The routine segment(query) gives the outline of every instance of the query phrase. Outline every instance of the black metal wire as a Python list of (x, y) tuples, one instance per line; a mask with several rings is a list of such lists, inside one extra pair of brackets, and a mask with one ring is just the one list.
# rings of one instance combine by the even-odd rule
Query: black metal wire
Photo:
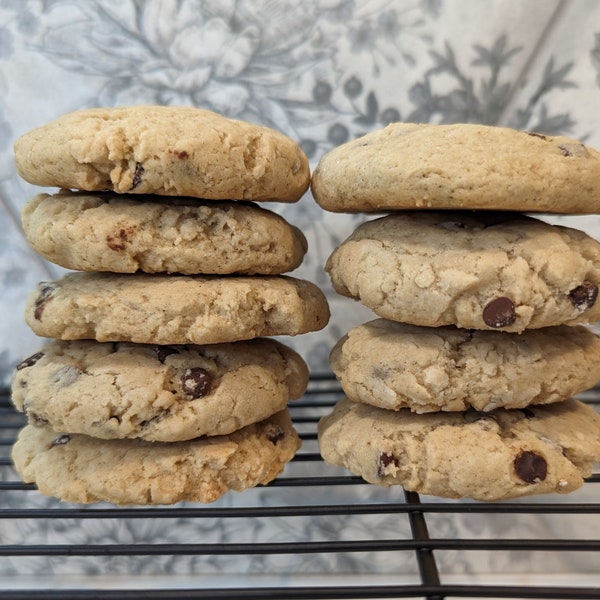
[[(567, 556), (573, 552), (596, 555), (600, 566), (600, 540), (568, 538), (530, 539), (456, 539), (431, 537), (428, 525), (430, 516), (477, 514), (493, 516), (498, 514), (541, 515), (599, 515), (600, 503), (578, 502), (566, 497), (559, 502), (532, 500), (486, 503), (425, 499), (413, 492), (405, 492), (403, 498), (392, 494), (383, 501), (363, 501), (357, 492), (367, 485), (362, 479), (323, 464), (316, 445), (316, 423), (342, 394), (331, 374), (314, 377), (305, 397), (291, 404), (290, 408), (301, 437), (309, 448), (300, 452), (291, 464), (302, 469), (302, 475), (286, 472), (267, 487), (275, 489), (320, 488), (324, 490), (343, 489), (347, 503), (340, 503), (338, 494), (330, 504), (323, 503), (328, 494), (292, 494), (304, 502), (271, 506), (217, 506), (189, 505), (170, 507), (82, 507), (57, 504), (39, 509), (30, 501), (37, 493), (34, 485), (24, 484), (13, 474), (0, 480), (0, 527), (5, 520), (39, 521), (40, 525), (63, 519), (76, 522), (94, 519), (107, 522), (119, 519), (296, 519), (305, 520), (341, 516), (356, 520), (365, 515), (404, 516), (410, 530), (410, 536), (377, 537), (377, 532), (367, 539), (333, 539), (202, 543), (53, 544), (24, 541), (18, 544), (0, 543), (0, 558), (61, 557), (65, 560), (77, 557), (192, 556), (202, 559), (218, 556), (264, 557), (267, 565), (269, 557), (306, 554), (325, 555), (369, 552), (391, 556), (409, 553), (415, 557), (420, 582), (398, 585), (268, 586), (258, 587), (147, 589), (147, 582), (141, 580), (138, 589), (35, 589), (0, 589), (0, 598), (31, 599), (43, 598), (68, 600), (98, 598), (130, 600), (137, 599), (267, 599), (424, 598), (428, 600), (443, 600), (447, 598), (489, 598), (600, 599), (600, 572), (595, 586), (499, 585), (491, 582), (473, 585), (444, 583), (436, 556), (439, 552), (461, 550), (467, 558), (482, 551), (491, 552), (500, 559), (503, 552), (543, 552)], [(8, 392), (0, 392), (0, 468), (3, 474), (11, 473), (10, 448), (25, 419), (11, 408)], [(600, 388), (584, 393), (582, 399), (600, 411)], [(1, 501), (5, 493), (22, 494), (22, 506), (8, 506)], [(585, 487), (600, 483), (600, 473), (586, 479)]]
[[(416, 550), (417, 563), (419, 568), (420, 575), (424, 585), (435, 587), (440, 587), (440, 579), (438, 570), (432, 548), (426, 521), (423, 512), (419, 509), (420, 501), (417, 493), (409, 491), (405, 491), (406, 500), (414, 507), (409, 513), (409, 518), (412, 534), (415, 540), (419, 544)], [(443, 600), (444, 596), (438, 594), (429, 596), (430, 600)]]
[(134, 590), (72, 590), (68, 589), (56, 590), (20, 590), (0, 593), (0, 597), (18, 600), (34, 600), (53, 599), (76, 600), (104, 599), (109, 600), (138, 600), (142, 598), (150, 600), (193, 600), (197, 599), (232, 600), (311, 600), (414, 598), (426, 598), (430, 600), (436, 598), (508, 598), (558, 600), (599, 600), (600, 588), (562, 587), (552, 587), (544, 586), (529, 588), (521, 586), (477, 585), (411, 585), (356, 586), (282, 587), (183, 589), (158, 590), (154, 589)]

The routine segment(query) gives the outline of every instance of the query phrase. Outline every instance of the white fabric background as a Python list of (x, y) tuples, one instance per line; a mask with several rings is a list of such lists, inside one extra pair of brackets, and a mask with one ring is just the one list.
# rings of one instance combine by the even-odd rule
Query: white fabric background
[[(1, 0), (0, 11), (0, 380), (6, 382), (15, 364), (40, 344), (22, 321), (24, 299), (39, 281), (58, 277), (62, 270), (39, 259), (27, 246), (20, 229), (19, 214), (23, 203), (37, 190), (16, 178), (11, 147), (17, 136), (64, 113), (88, 106), (149, 103), (198, 105), (279, 129), (301, 143), (314, 167), (322, 154), (340, 143), (393, 120), (496, 123), (548, 133), (572, 135), (600, 147), (597, 107), (600, 103), (600, 23), (600, 6), (593, 0), (570, 2), (552, 0), (471, 2), (463, 0), (285, 0), (170, 0), (141, 2), (137, 0)], [(364, 217), (327, 214), (307, 195), (294, 206), (270, 205), (306, 232), (311, 249), (297, 274), (322, 286), (330, 298), (333, 318), (325, 331), (291, 340), (305, 355), (314, 371), (326, 369), (328, 348), (352, 325), (368, 315), (359, 305), (333, 295), (322, 267), (330, 251)], [(560, 218), (595, 234), (599, 232), (598, 216)]]

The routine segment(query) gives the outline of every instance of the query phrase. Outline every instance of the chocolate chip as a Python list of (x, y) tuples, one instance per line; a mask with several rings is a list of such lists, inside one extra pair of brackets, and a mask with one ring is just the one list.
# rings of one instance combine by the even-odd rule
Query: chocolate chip
[(189, 158), (189, 154), (187, 150), (174, 150), (170, 149), (168, 150), (169, 154), (172, 154), (181, 160), (185, 160), (185, 159)]
[(532, 451), (526, 450), (528, 451), (522, 451), (514, 460), (514, 465), (515, 471), (518, 477), (525, 482), (531, 484), (544, 480), (547, 475), (547, 463), (544, 457)]
[(490, 301), (483, 310), (482, 316), (483, 320), (488, 326), (496, 328), (509, 326), (514, 323), (516, 319), (515, 306), (511, 299), (506, 297), (499, 297)]
[(399, 466), (399, 460), (390, 453), (382, 452), (379, 457), (378, 461), (377, 470), (377, 475), (381, 478), (385, 476), (389, 466), (392, 465), (396, 468), (400, 467)]
[(106, 238), (107, 246), (112, 250), (117, 252), (121, 252), (126, 249), (126, 245), (129, 240), (129, 236), (135, 231), (136, 227), (129, 227), (125, 228), (120, 228), (118, 232), (114, 235), (107, 235)]
[(49, 447), (52, 448), (58, 446), (64, 445), (70, 442), (71, 438), (72, 437), (68, 434), (61, 434), (56, 437), (51, 443)]
[(574, 307), (582, 311), (589, 309), (595, 304), (598, 294), (598, 286), (592, 282), (584, 281), (583, 283), (569, 292), (569, 299)]
[(266, 432), (266, 436), (269, 441), (276, 445), (284, 436), (284, 430), (278, 425), (273, 424), (269, 426)]
[(173, 346), (157, 346), (153, 349), (156, 353), (158, 361), (163, 364), (168, 356), (174, 354), (179, 354), (179, 350)]
[(186, 369), (181, 379), (183, 389), (185, 394), (189, 396), (193, 399), (197, 399), (206, 395), (210, 392), (212, 381), (210, 374), (204, 369), (199, 367)]
[(34, 312), (34, 316), (36, 320), (41, 320), (42, 315), (46, 305), (51, 299), (55, 288), (53, 285), (45, 283), (41, 283), (39, 287), (39, 294), (34, 304), (35, 308)]
[(44, 355), (44, 353), (40, 351), (32, 355), (21, 362), (16, 366), (16, 370), (21, 370), (32, 366), (36, 364)]
[(143, 173), (144, 173), (144, 168), (141, 163), (136, 162), (134, 174), (132, 180), (132, 185), (130, 189), (132, 190), (136, 188), (141, 182)]

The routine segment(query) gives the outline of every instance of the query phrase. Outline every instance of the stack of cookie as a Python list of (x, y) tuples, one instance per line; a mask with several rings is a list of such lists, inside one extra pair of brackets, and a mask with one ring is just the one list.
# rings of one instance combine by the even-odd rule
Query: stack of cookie
[(330, 318), (324, 294), (312, 283), (285, 275), (301, 264), (307, 248), (303, 234), (280, 216), (250, 201), (297, 202), (309, 186), (308, 161), (296, 143), (278, 132), (196, 108), (139, 106), (110, 109), (91, 109), (70, 114), (22, 136), (14, 145), (18, 174), (35, 185), (63, 188), (57, 195), (39, 194), (25, 205), (22, 216), (24, 230), (33, 248), (45, 258), (70, 270), (61, 280), (41, 284), (28, 300), (25, 320), (36, 334), (53, 340), (16, 367), (12, 388), (13, 403), (29, 417), (13, 449), (14, 465), (25, 481), (36, 483), (41, 492), (74, 502), (107, 501), (118, 504), (167, 504), (183, 501), (212, 502), (229, 490), (240, 490), (271, 481), (293, 457), (301, 443), (288, 414), (288, 402), (303, 395), (308, 381), (308, 367), (295, 351), (270, 336), (295, 335), (322, 329)]
[(600, 213), (600, 154), (575, 140), (478, 125), (425, 125), (396, 123), (339, 147), (324, 156), (313, 174), (312, 189), (316, 201), (327, 210), (338, 212), (390, 213), (361, 224), (330, 256), (326, 266), (336, 292), (362, 302), (379, 317), (352, 329), (332, 348), (331, 365), (347, 396), (319, 424), (320, 449), (325, 461), (347, 468), (372, 483), (384, 485), (402, 484), (408, 490), (444, 497), (496, 500), (542, 493), (567, 493), (580, 487), (600, 457), (600, 416), (590, 407), (571, 397), (600, 381), (600, 339), (585, 325), (600, 320), (600, 244), (584, 233), (521, 213)]

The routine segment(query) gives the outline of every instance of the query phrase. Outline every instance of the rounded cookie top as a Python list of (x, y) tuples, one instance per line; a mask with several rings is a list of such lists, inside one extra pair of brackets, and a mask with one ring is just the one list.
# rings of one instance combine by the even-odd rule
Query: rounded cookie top
[(600, 280), (600, 243), (578, 230), (545, 223), (539, 220), (511, 213), (408, 211), (389, 215), (362, 224), (332, 253), (327, 262), (326, 269), (337, 292), (358, 300), (382, 317), (397, 321), (426, 326), (455, 325), (462, 328), (495, 329), (514, 332), (562, 324), (590, 323), (600, 319), (600, 302), (596, 302)]
[(89, 191), (111, 190), (120, 193), (190, 196), (215, 200), (243, 200), (296, 202), (308, 188), (310, 177), (308, 161), (297, 143), (285, 135), (273, 129), (234, 119), (200, 108), (179, 106), (130, 106), (113, 108), (94, 108), (68, 113), (47, 124), (22, 135), (15, 143), (14, 148), (17, 171), (25, 180), (36, 185), (78, 189)]
[(68, 269), (88, 271), (167, 273), (196, 274), (279, 274), (293, 270), (301, 264), (307, 249), (307, 242), (302, 232), (277, 214), (253, 204), (234, 202), (205, 202), (188, 198), (166, 203), (158, 196), (122, 196), (111, 193), (93, 195), (63, 191), (56, 195), (39, 194), (26, 203), (22, 211), (23, 229), (31, 247), (47, 259)]
[(407, 408), (416, 413), (443, 411), (462, 411), (471, 407), (483, 412), (500, 407), (515, 409), (534, 404), (547, 404), (563, 400), (592, 387), (600, 380), (600, 338), (583, 326), (559, 326), (525, 331), (517, 336), (497, 331), (478, 331), (449, 327), (427, 328), (377, 318), (352, 329), (331, 349), (330, 364), (350, 400), (393, 410)]
[(600, 415), (584, 403), (571, 399), (545, 406), (536, 406), (521, 410), (507, 410), (499, 408), (487, 414), (475, 411), (416, 414), (406, 410), (392, 411), (342, 399), (330, 414), (319, 421), (319, 441), (321, 453), (328, 463), (345, 467), (371, 483), (387, 486), (399, 484), (411, 491), (442, 497), (492, 501), (543, 493), (567, 493), (579, 488), (592, 472), (593, 462), (600, 460)]
[(305, 391), (308, 381), (308, 370), (304, 361), (296, 352), (275, 340), (255, 339), (250, 341), (200, 346), (164, 346), (124, 343), (102, 343), (89, 340), (69, 341), (54, 340), (17, 366), (12, 380), (12, 400), (17, 409), (25, 412), (33, 425), (48, 425), (56, 431), (85, 434), (102, 439), (139, 438), (151, 441), (180, 441), (202, 436), (224, 435), (264, 419), (285, 408), (290, 400), (299, 398)]
[(394, 123), (386, 127), (339, 146), (323, 156), (313, 174), (311, 186), (314, 198), (324, 209), (336, 212), (363, 212), (421, 208), (444, 209), (483, 209), (565, 213), (600, 213), (600, 153), (576, 140), (564, 137), (555, 137), (506, 128), (471, 124), (436, 125), (431, 124)]
[(76, 272), (50, 283), (41, 283), (29, 297), (25, 314), (26, 322), (37, 335), (64, 340), (93, 339), (100, 341), (126, 341), (151, 344), (208, 344), (243, 340), (264, 336), (295, 335), (322, 329), (328, 323), (329, 311), (327, 300), (319, 288), (310, 282), (287, 276), (201, 276), (95, 273)]
[(293, 457), (301, 444), (290, 418), (288, 411), (284, 410), (263, 421), (245, 427), (228, 435), (168, 443), (126, 439), (103, 440), (79, 434), (57, 433), (49, 427), (36, 427), (29, 425), (22, 429), (12, 451), (12, 456), (16, 470), (26, 483), (35, 483), (42, 494), (53, 496), (65, 501), (79, 503), (109, 502), (119, 505), (152, 505), (171, 504), (182, 501), (211, 503), (230, 490), (239, 491), (272, 481)]

